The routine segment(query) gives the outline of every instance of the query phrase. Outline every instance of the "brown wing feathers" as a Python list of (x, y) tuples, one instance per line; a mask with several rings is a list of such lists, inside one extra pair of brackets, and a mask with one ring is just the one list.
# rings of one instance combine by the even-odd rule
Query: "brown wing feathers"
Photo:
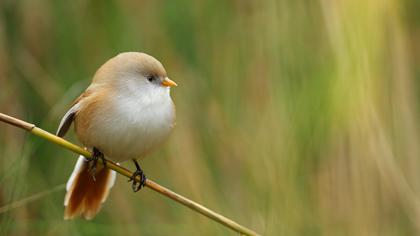
[(57, 131), (56, 134), (57, 136), (62, 137), (66, 134), (72, 123), (73, 122), (76, 115), (80, 108), (80, 102), (85, 98), (91, 94), (91, 92), (92, 91), (88, 90), (83, 93), (73, 102), (71, 107), (64, 116), (61, 121)]

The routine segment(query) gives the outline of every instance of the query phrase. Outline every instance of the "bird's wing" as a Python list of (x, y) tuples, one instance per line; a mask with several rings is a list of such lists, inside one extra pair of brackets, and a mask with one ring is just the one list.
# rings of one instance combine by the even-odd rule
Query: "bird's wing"
[(87, 90), (78, 97), (73, 103), (71, 107), (66, 113), (62, 119), (59, 125), (58, 129), (56, 133), (57, 136), (61, 137), (65, 136), (65, 135), (70, 127), (76, 116), (76, 115), (80, 108), (80, 102), (85, 98), (90, 95), (90, 91), (88, 90)]

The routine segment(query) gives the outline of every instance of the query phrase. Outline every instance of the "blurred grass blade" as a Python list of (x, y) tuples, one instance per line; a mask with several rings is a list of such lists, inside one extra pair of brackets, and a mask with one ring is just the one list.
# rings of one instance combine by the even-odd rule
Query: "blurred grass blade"
[(14, 202), (1, 207), (0, 208), (0, 214), (2, 214), (14, 209), (22, 206), (40, 199), (46, 196), (61, 190), (65, 189), (66, 184), (61, 184), (49, 190), (46, 190), (28, 197)]

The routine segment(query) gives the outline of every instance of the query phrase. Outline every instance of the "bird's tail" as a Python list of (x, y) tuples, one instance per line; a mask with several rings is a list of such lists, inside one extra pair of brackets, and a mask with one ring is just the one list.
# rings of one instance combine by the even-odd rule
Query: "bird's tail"
[(107, 168), (98, 167), (94, 179), (89, 171), (88, 163), (84, 157), (80, 156), (77, 162), (74, 170), (67, 183), (66, 188), (67, 191), (64, 202), (65, 208), (64, 219), (72, 219), (80, 215), (89, 220), (93, 218), (98, 212), (102, 204), (106, 200), (110, 190), (114, 184), (116, 176), (115, 172)]

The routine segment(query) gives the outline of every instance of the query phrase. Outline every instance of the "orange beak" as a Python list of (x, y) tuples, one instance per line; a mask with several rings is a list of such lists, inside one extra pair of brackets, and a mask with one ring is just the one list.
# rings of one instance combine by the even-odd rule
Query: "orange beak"
[(177, 85), (174, 81), (170, 80), (167, 76), (161, 83), (161, 85), (165, 86), (166, 87), (170, 87), (177, 86)]

